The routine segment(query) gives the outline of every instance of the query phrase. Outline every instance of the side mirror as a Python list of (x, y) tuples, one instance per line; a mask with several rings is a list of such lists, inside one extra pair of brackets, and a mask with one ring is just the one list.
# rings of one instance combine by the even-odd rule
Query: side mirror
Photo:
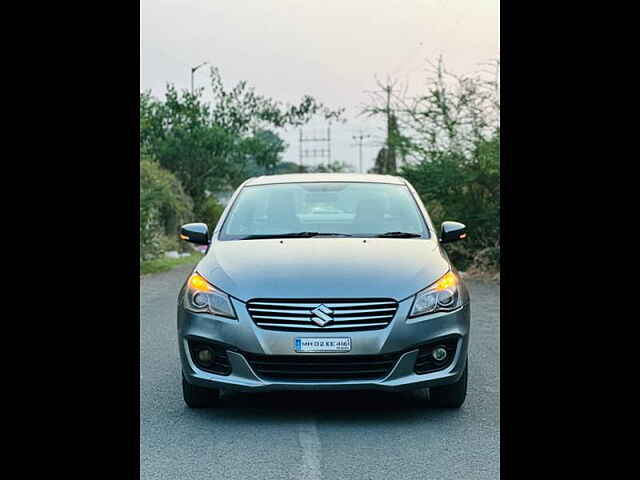
[(181, 227), (179, 237), (183, 240), (196, 244), (201, 245), (209, 245), (209, 234), (207, 225), (203, 223), (190, 223), (184, 225)]
[(441, 234), (440, 243), (448, 243), (460, 240), (466, 238), (466, 226), (462, 223), (451, 221), (446, 221), (442, 223), (441, 230)]

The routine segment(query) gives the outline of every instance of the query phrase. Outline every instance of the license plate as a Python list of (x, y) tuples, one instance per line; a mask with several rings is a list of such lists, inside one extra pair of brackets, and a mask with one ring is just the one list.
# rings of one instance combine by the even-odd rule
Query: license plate
[(347, 337), (332, 337), (330, 338), (314, 337), (295, 338), (295, 351), (299, 353), (320, 352), (347, 352), (351, 350), (351, 338)]

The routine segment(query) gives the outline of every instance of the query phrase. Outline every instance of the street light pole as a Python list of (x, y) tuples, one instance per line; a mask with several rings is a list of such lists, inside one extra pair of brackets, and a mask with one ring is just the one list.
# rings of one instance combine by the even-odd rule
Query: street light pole
[(194, 92), (194, 74), (196, 70), (197, 70), (204, 65), (208, 63), (206, 60), (205, 62), (201, 63), (201, 64), (191, 68), (191, 93), (193, 96)]

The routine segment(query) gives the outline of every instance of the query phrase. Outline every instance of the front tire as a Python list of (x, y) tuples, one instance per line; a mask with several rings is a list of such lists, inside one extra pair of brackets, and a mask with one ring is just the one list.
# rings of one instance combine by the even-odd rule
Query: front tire
[(190, 384), (186, 380), (183, 375), (182, 380), (183, 400), (189, 408), (205, 408), (218, 406), (220, 403), (220, 390), (205, 388)]
[(430, 400), (429, 402), (431, 406), (442, 408), (460, 408), (465, 401), (467, 389), (468, 367), (468, 361), (467, 361), (462, 375), (458, 381), (453, 384), (430, 388), (429, 395)]

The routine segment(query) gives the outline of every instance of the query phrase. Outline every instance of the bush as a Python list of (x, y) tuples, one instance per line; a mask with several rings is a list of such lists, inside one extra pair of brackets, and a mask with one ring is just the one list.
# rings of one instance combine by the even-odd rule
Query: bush
[(424, 88), (414, 96), (408, 97), (394, 90), (394, 84), (380, 85), (381, 90), (372, 97), (372, 103), (364, 110), (372, 115), (385, 115), (388, 120), (388, 136), (385, 148), (389, 150), (377, 165), (378, 170), (393, 171), (396, 157), (400, 157), (402, 165), (399, 173), (413, 184), (428, 209), (437, 229), (444, 220), (456, 220), (467, 224), (468, 240), (447, 245), (447, 251), (455, 265), (462, 270), (496, 270), (500, 264), (499, 208), (500, 204), (500, 118), (499, 59), (491, 63), (491, 71), (486, 69), (470, 75), (456, 75), (448, 71), (441, 57), (437, 63), (429, 62), (431, 73)]
[(225, 206), (219, 203), (215, 197), (209, 195), (202, 205), (196, 207), (197, 213), (196, 217), (198, 222), (202, 222), (208, 225), (209, 232), (213, 232), (225, 208)]
[(176, 251), (180, 253), (193, 253), (193, 245), (188, 242), (180, 240), (177, 234), (173, 234), (165, 235), (160, 235), (159, 240), (160, 252)]
[(500, 268), (500, 211), (500, 158), (499, 151), (500, 139), (497, 135), (494, 139), (478, 143), (470, 159), (451, 153), (445, 153), (426, 159), (415, 165), (406, 165), (401, 168), (401, 174), (411, 182), (419, 193), (438, 229), (442, 221), (449, 220), (459, 221), (467, 225), (468, 236), (465, 241), (452, 244), (447, 248), (452, 260), (460, 270), (471, 268), (485, 271)]
[(178, 225), (192, 218), (192, 202), (190, 198), (184, 191), (180, 183), (174, 175), (161, 167), (154, 161), (147, 157), (142, 157), (140, 163), (140, 261), (157, 257), (163, 252), (167, 242), (162, 236), (176, 237)]

